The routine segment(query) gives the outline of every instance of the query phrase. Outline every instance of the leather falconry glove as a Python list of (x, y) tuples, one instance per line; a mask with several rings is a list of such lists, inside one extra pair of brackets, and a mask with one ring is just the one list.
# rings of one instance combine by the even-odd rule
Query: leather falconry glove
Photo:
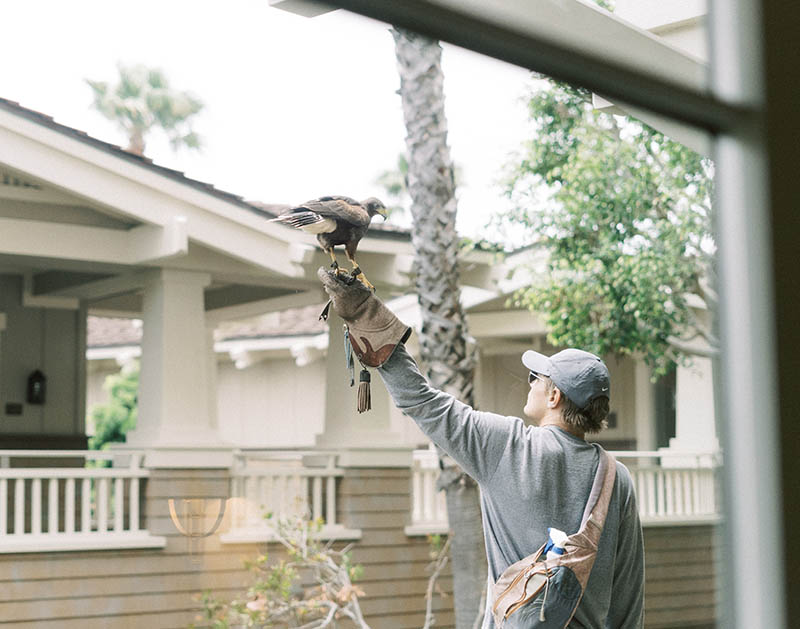
[[(329, 304), (345, 322), (345, 354), (346, 366), (350, 373), (350, 386), (354, 386), (354, 366), (351, 354), (355, 353), (363, 367), (360, 373), (357, 400), (357, 411), (361, 413), (371, 409), (370, 374), (366, 367), (379, 367), (387, 361), (394, 351), (398, 344), (408, 339), (412, 329), (401, 322), (361, 281), (352, 278), (345, 280), (332, 271), (320, 267), (318, 274), (331, 300)], [(321, 317), (325, 316), (328, 306)]]
[(403, 323), (363, 284), (357, 280), (349, 284), (330, 270), (321, 267), (318, 271), (318, 275), (331, 300), (333, 310), (345, 321), (353, 351), (364, 367), (379, 367), (387, 361), (399, 343), (404, 343), (411, 334), (412, 329)]

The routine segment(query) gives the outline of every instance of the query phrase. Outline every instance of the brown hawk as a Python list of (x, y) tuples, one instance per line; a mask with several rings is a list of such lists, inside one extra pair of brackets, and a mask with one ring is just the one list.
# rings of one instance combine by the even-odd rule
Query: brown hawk
[(344, 245), (347, 258), (353, 265), (352, 277), (357, 277), (367, 286), (374, 291), (374, 286), (369, 282), (357, 263), (355, 257), (359, 241), (366, 234), (373, 216), (378, 215), (386, 219), (387, 215), (385, 206), (379, 199), (372, 197), (360, 202), (345, 196), (324, 196), (286, 210), (271, 222), (279, 222), (315, 235), (321, 247), (332, 259), (332, 268), (340, 273), (334, 250), (335, 245)]

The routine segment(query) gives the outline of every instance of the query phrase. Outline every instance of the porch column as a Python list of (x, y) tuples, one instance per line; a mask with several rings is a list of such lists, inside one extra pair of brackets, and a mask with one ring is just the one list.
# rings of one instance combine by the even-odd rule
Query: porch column
[(403, 435), (392, 430), (390, 410), (391, 400), (376, 369), (370, 369), (372, 410), (360, 414), (356, 411), (358, 382), (360, 366), (355, 356), (355, 383), (353, 387), (349, 387), (349, 373), (345, 366), (343, 324), (339, 318), (332, 315), (329, 321), (329, 339), (326, 371), (325, 422), (323, 432), (316, 436), (316, 447), (323, 449), (335, 449), (340, 451), (339, 465), (346, 467), (391, 467), (411, 464), (411, 449), (404, 441)]
[(138, 420), (136, 430), (128, 435), (128, 446), (148, 449), (146, 464), (150, 467), (227, 467), (232, 461), (232, 446), (222, 444), (218, 433), (214, 397), (215, 378), (213, 372), (214, 364), (209, 355), (209, 332), (206, 326), (204, 306), (204, 288), (212, 282), (209, 274), (174, 270), (157, 270), (145, 283), (143, 305), (143, 330)]
[(655, 397), (654, 386), (651, 380), (651, 368), (641, 359), (636, 359), (634, 369), (634, 379), (636, 442), (636, 449), (642, 451), (654, 450), (657, 445), (656, 428)]
[[(698, 463), (695, 457), (682, 458), (679, 454), (689, 452), (717, 452), (720, 448), (719, 441), (716, 432), (712, 364), (711, 359), (695, 356), (689, 366), (678, 366), (676, 374), (676, 436), (670, 440), (670, 447), (659, 449), (667, 456), (673, 452), (677, 456), (662, 460), (662, 464), (678, 467), (685, 466), (694, 466)], [(711, 457), (699, 463), (710, 466), (714, 464)]]

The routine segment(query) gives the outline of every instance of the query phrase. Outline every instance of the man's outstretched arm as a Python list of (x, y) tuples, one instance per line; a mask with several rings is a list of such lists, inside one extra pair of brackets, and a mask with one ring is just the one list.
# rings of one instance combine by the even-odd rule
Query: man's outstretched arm
[(384, 383), (398, 408), (414, 420), (426, 435), (449, 455), (471, 476), (481, 483), (488, 481), (494, 473), (512, 436), (516, 423), (522, 423), (496, 414), (477, 411), (448, 394), (433, 388), (419, 371), (417, 365), (404, 346), (400, 345), (378, 371)]
[(498, 466), (506, 446), (515, 432), (522, 429), (521, 421), (475, 410), (445, 393), (431, 387), (403, 346), (411, 330), (404, 324), (370, 291), (359, 282), (348, 283), (326, 269), (319, 269), (318, 275), (331, 299), (332, 308), (347, 324), (353, 351), (364, 365), (377, 368), (398, 407), (413, 419), (430, 438), (446, 452), (469, 474), (479, 482), (488, 481)]

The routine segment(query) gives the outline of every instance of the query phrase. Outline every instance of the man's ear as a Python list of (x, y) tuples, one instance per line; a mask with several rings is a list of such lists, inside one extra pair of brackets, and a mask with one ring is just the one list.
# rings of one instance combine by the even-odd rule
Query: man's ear
[(553, 387), (548, 395), (547, 404), (547, 408), (557, 408), (561, 401), (562, 397), (562, 393), (557, 387)]

